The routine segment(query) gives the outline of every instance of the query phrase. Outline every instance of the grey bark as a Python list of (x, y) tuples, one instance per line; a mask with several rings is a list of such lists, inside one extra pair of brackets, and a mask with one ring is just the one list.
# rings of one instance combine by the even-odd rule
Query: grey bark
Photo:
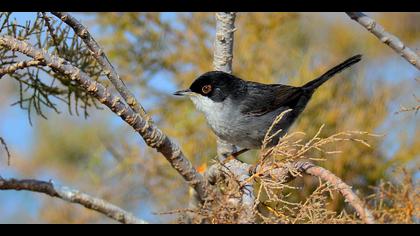
[(304, 173), (317, 177), (329, 183), (336, 188), (350, 205), (354, 207), (358, 215), (365, 223), (370, 224), (374, 224), (375, 222), (374, 218), (371, 212), (365, 206), (361, 199), (353, 192), (352, 188), (343, 181), (328, 170), (321, 167), (309, 164), (303, 165), (302, 166)]
[(48, 66), (67, 76), (76, 82), (82, 87), (110, 109), (140, 134), (148, 146), (154, 148), (164, 156), (169, 161), (172, 166), (197, 192), (201, 200), (205, 199), (207, 183), (201, 174), (197, 172), (190, 162), (185, 156), (178, 145), (168, 137), (157, 127), (152, 123), (142, 117), (121, 101), (120, 97), (112, 94), (100, 83), (93, 80), (85, 73), (60, 57), (50, 55), (44, 50), (39, 49), (28, 43), (9, 36), (2, 36), (0, 39), (0, 46), (8, 48), (13, 51), (18, 51), (34, 59), (42, 62)]
[(97, 61), (104, 71), (105, 74), (126, 102), (133, 110), (144, 118), (151, 119), (147, 115), (144, 109), (141, 105), (135, 98), (133, 94), (129, 91), (112, 65), (109, 61), (106, 55), (103, 50), (90, 34), (87, 28), (83, 25), (75, 18), (68, 13), (60, 12), (52, 12), (55, 16), (59, 18), (73, 29), (76, 34), (80, 37), (87, 46), (91, 52), (93, 56)]
[(41, 193), (64, 200), (68, 202), (78, 204), (107, 216), (108, 217), (122, 223), (129, 224), (147, 224), (147, 222), (134, 216), (134, 215), (114, 205), (99, 198), (93, 197), (87, 194), (68, 187), (55, 185), (51, 182), (48, 182), (31, 179), (25, 179), (21, 180), (15, 179), (4, 179), (0, 177), (0, 190), (14, 190), (19, 191), (23, 190)]
[(234, 36), (235, 27), (234, 22), (235, 24), (236, 13), (232, 12), (219, 12), (215, 14), (216, 20), (216, 32), (214, 46), (214, 69), (219, 71), (223, 71), (227, 73), (232, 73), (233, 48)]
[(379, 24), (374, 20), (361, 12), (345, 12), (349, 17), (357, 22), (373, 34), (382, 42), (390, 47), (396, 52), (400, 55), (411, 64), (420, 70), (420, 57), (412, 50), (408, 47), (397, 37), (388, 32)]

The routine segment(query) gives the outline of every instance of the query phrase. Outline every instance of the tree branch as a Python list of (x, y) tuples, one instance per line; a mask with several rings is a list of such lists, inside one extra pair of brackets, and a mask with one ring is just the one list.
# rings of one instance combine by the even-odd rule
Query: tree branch
[(0, 143), (3, 147), (5, 150), (7, 156), (7, 160), (8, 166), (10, 166), (10, 162), (11, 156), (10, 152), (6, 143), (2, 137), (0, 137)]
[(18, 51), (26, 55), (44, 63), (48, 66), (67, 76), (72, 80), (76, 81), (79, 85), (94, 96), (103, 104), (109, 108), (140, 134), (148, 146), (154, 148), (164, 156), (169, 161), (172, 166), (197, 192), (201, 200), (205, 199), (206, 195), (206, 188), (207, 184), (202, 175), (198, 173), (189, 160), (184, 155), (178, 145), (171, 140), (159, 129), (153, 124), (136, 113), (122, 101), (119, 97), (112, 94), (101, 84), (93, 80), (85, 73), (79, 69), (73, 66), (68, 62), (61, 58), (54, 55), (50, 55), (44, 50), (39, 49), (28, 43), (9, 36), (2, 36), (0, 39), (0, 46), (6, 47), (14, 51)]
[(18, 70), (23, 69), (29, 67), (44, 65), (46, 64), (42, 62), (37, 60), (30, 60), (28, 61), (23, 61), (15, 63), (5, 67), (0, 68), (0, 78), (6, 74), (11, 74), (17, 71)]
[(219, 71), (223, 71), (227, 73), (232, 73), (233, 48), (234, 36), (234, 32), (236, 29), (234, 23), (235, 23), (236, 13), (234, 12), (219, 12), (215, 14), (216, 20), (216, 33), (214, 45), (214, 69)]
[(399, 54), (411, 64), (415, 66), (416, 68), (420, 70), (420, 59), (418, 55), (412, 50), (405, 45), (400, 39), (393, 35), (385, 31), (383, 27), (374, 20), (361, 12), (345, 12), (349, 17), (357, 22), (377, 37), (377, 38), (390, 47)]
[(233, 174), (235, 179), (241, 184), (242, 195), (240, 203), (241, 203), (243, 207), (239, 219), (238, 223), (255, 223), (254, 211), (254, 201), (255, 203), (254, 189), (252, 184), (246, 181), (250, 176), (249, 168), (249, 164), (241, 162), (235, 159), (228, 161), (224, 166)]
[(80, 191), (63, 186), (57, 186), (50, 182), (41, 181), (32, 179), (25, 179), (21, 180), (10, 178), (12, 179), (4, 179), (0, 176), (0, 190), (14, 190), (19, 191), (23, 190), (41, 193), (67, 201), (73, 203), (81, 205), (87, 208), (98, 212), (110, 218), (125, 224), (147, 224), (147, 222), (141, 219), (137, 218), (132, 214), (102, 199), (93, 197)]
[[(263, 167), (259, 166), (256, 171), (256, 173), (264, 173), (264, 176), (270, 177), (283, 184), (291, 181), (298, 175), (302, 173), (318, 177), (322, 180), (326, 181), (337, 189), (345, 199), (356, 211), (361, 219), (366, 223), (371, 224), (376, 223), (371, 213), (364, 205), (364, 204), (356, 194), (352, 190), (350, 186), (345, 183), (338, 177), (329, 171), (321, 167), (317, 166), (310, 162), (306, 161), (297, 161), (284, 166), (273, 169), (270, 167)], [(298, 173), (291, 173), (291, 169), (294, 172)]]
[(330, 171), (318, 166), (305, 164), (302, 168), (304, 169), (305, 173), (314, 176), (318, 177), (336, 187), (350, 205), (354, 207), (360, 218), (366, 223), (374, 225), (375, 221), (370, 211), (366, 208), (365, 208), (364, 204), (356, 194), (352, 190), (350, 186), (345, 183), (338, 177), (332, 173)]
[(103, 50), (90, 34), (87, 28), (83, 25), (75, 18), (68, 13), (60, 12), (52, 12), (52, 14), (59, 18), (73, 29), (76, 34), (80, 37), (87, 46), (91, 52), (93, 56), (97, 61), (104, 71), (105, 74), (114, 86), (119, 93), (131, 108), (143, 118), (149, 118), (146, 113), (144, 109), (139, 102), (135, 99), (134, 95), (130, 92), (121, 79), (112, 65), (109, 61), (106, 55)]
[(50, 19), (45, 12), (41, 12), (41, 15), (44, 20), (45, 24), (47, 27), (49, 33), (52, 39), (53, 44), (55, 45), (55, 48), (59, 54), (60, 52), (59, 43), (58, 38), (55, 32), (55, 30), (51, 23), (50, 24)]

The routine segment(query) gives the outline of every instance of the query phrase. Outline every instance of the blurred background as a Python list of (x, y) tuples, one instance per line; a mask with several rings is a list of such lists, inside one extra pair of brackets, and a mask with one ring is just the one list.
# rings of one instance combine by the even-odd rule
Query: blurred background
[[(401, 107), (417, 107), (420, 94), (420, 72), (370, 33), (343, 13), (237, 13), (233, 65), (234, 74), (244, 79), (267, 83), (282, 83), (299, 86), (320, 75), (331, 67), (356, 54), (363, 54), (363, 60), (355, 66), (337, 76), (319, 89), (291, 131), (305, 131), (311, 138), (324, 123), (322, 135), (328, 136), (341, 131), (357, 130), (384, 135), (370, 140), (371, 148), (352, 142), (331, 144), (331, 150), (341, 150), (339, 154), (318, 157), (328, 159), (319, 163), (340, 177), (362, 196), (368, 196), (379, 181), (396, 179), (395, 168), (404, 167), (418, 180), (420, 163), (420, 116), (414, 112), (398, 112)], [(175, 222), (176, 215), (160, 213), (188, 207), (188, 186), (183, 180), (156, 151), (146, 147), (142, 139), (127, 125), (105, 107), (87, 109), (87, 117), (81, 103), (71, 108), (57, 100), (58, 113), (44, 108), (45, 118), (31, 113), (31, 126), (28, 120), (28, 112), (13, 103), (19, 100), (19, 84), (6, 75), (0, 81), (0, 136), (7, 142), (11, 155), (11, 166), (7, 165), (7, 154), (0, 148), (0, 175), (4, 177), (50, 179), (56, 183), (77, 188), (94, 196), (101, 197), (153, 223)], [(163, 131), (179, 143), (186, 155), (196, 167), (204, 168), (216, 154), (216, 140), (205, 122), (204, 116), (197, 112), (190, 101), (171, 96), (173, 91), (188, 87), (197, 76), (212, 69), (213, 53), (212, 48), (215, 31), (214, 13), (75, 13), (76, 17), (88, 26), (93, 36), (103, 47), (109, 58), (126, 83)], [(0, 196), (0, 223), (112, 223), (102, 215), (76, 205), (31, 192), (1, 191)], [(420, 13), (366, 13), (420, 54)], [(303, 189), (294, 193), (295, 201), (303, 200), (316, 186), (309, 178), (292, 182)], [(11, 17), (22, 24), (36, 18), (36, 13), (13, 13)], [(338, 194), (327, 207), (340, 210), (344, 204)], [(253, 162), (258, 152), (254, 151), (241, 157), (242, 161)]]

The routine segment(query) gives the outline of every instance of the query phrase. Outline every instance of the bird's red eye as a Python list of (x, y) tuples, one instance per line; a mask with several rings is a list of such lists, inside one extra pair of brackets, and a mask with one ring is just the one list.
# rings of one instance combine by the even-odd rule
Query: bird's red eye
[(206, 85), (202, 87), (202, 91), (205, 95), (206, 94), (210, 93), (212, 89), (211, 85)]

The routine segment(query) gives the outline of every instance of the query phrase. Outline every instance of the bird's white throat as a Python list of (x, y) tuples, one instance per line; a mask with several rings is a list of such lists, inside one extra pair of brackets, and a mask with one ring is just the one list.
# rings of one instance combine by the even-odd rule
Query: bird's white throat
[(190, 98), (199, 112), (200, 111), (203, 112), (206, 117), (208, 123), (213, 130), (219, 137), (224, 135), (224, 133), (229, 131), (231, 125), (230, 122), (231, 120), (227, 117), (231, 114), (222, 110), (227, 109), (226, 104), (221, 102), (215, 102), (209, 98), (198, 94), (197, 95), (190, 96)]
[(205, 113), (206, 116), (208, 116), (215, 113), (217, 110), (222, 108), (223, 107), (222, 103), (219, 103), (215, 102), (209, 98), (201, 95), (199, 94), (191, 96), (190, 97), (190, 98), (194, 104), (197, 109), (198, 110), (204, 113)]

